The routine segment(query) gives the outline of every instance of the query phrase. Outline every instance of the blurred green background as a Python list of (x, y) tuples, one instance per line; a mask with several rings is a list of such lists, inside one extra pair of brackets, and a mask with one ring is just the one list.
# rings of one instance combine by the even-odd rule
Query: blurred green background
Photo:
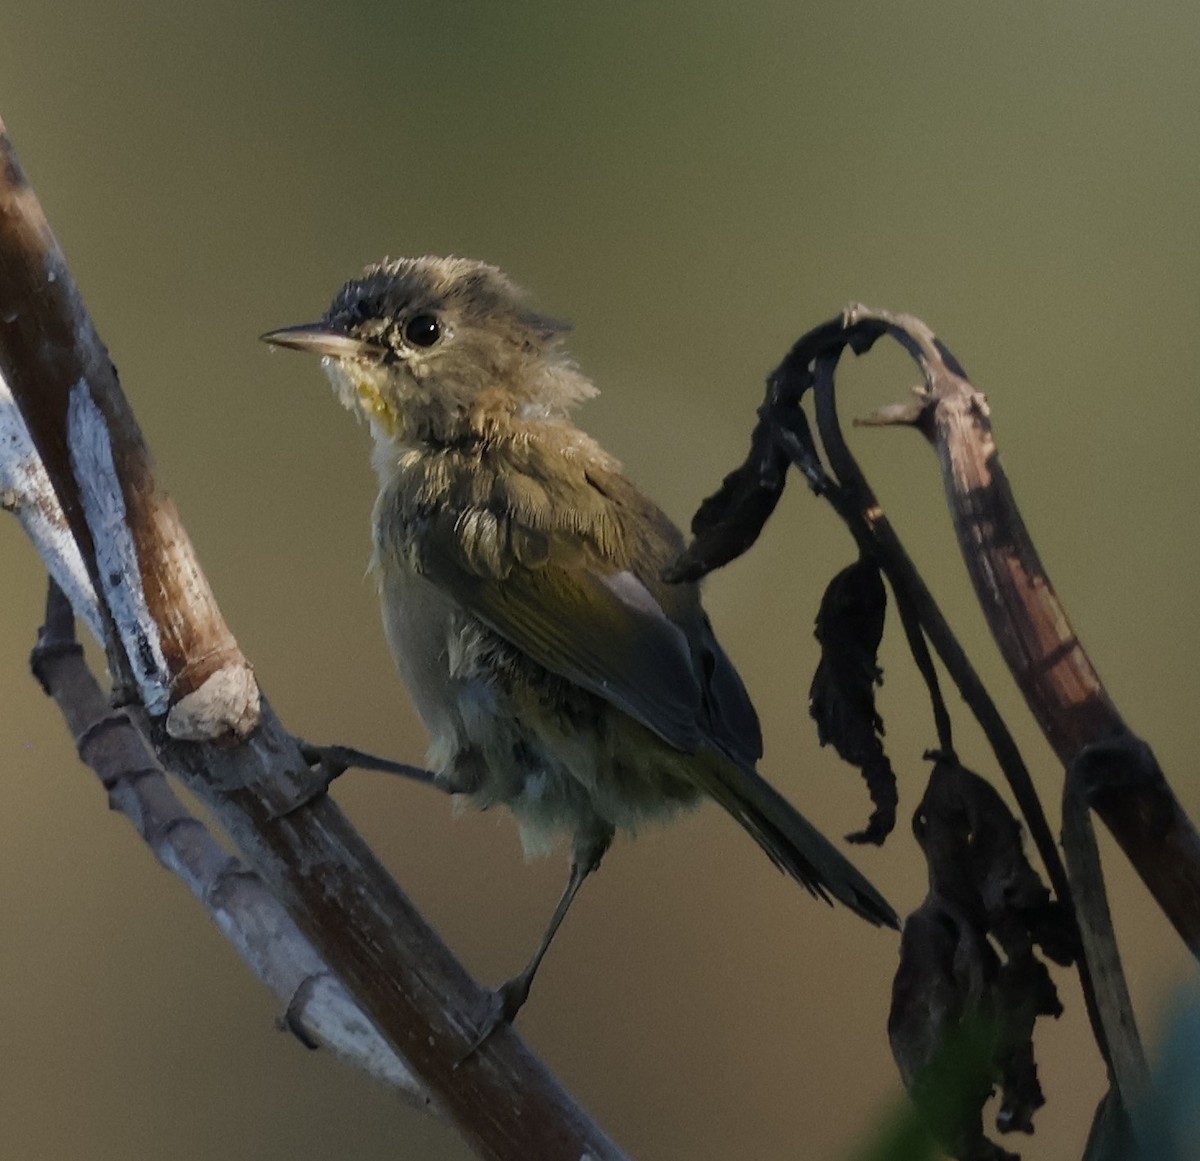
[[(230, 622), (284, 720), (296, 731), (420, 761), (425, 741), (387, 656), (365, 567), (373, 484), (366, 435), (337, 408), (312, 361), (269, 353), (258, 333), (315, 317), (343, 281), (383, 254), (453, 252), (495, 261), (577, 329), (572, 348), (604, 392), (581, 419), (681, 523), (743, 453), (764, 376), (798, 333), (856, 299), (922, 314), (988, 391), (1005, 460), (1046, 563), (1119, 706), (1152, 744), (1193, 816), (1200, 816), (1192, 727), (1195, 717), (1197, 352), (1200, 8), (1193, 4), (892, 5), (659, 3), (61, 4), (8, 0), (0, 17), (0, 105)], [(186, 895), (114, 816), (25, 669), (43, 598), (42, 571), (14, 521), (0, 522), (0, 771), (0, 1155), (15, 1158), (463, 1158), (458, 1139), (353, 1072), (274, 1031), (276, 1009)], [(814, 902), (782, 878), (718, 809), (616, 845), (561, 935), (519, 1026), (566, 1084), (635, 1158), (846, 1158), (863, 1146), (900, 1096), (883, 1033), (897, 941)], [(810, 628), (825, 579), (852, 555), (846, 535), (797, 483), (754, 552), (709, 583), (708, 608), (761, 709), (769, 774), (831, 835), (858, 828), (868, 809), (854, 775), (815, 746), (804, 703), (816, 654)], [(562, 858), (524, 866), (512, 822), (497, 814), (456, 818), (438, 797), (382, 776), (352, 775), (335, 792), (420, 906), (483, 981), (499, 981), (524, 962), (562, 883)], [(1055, 818), (1061, 777), (994, 653), (956, 556), (932, 455), (909, 433), (865, 431), (855, 441), (888, 507), (1017, 731)], [(906, 825), (924, 781), (930, 717), (892, 626), (881, 705), (902, 787), (901, 824), (890, 845), (857, 858), (903, 912), (923, 897), (924, 873)], [(1035, 1139), (1008, 1143), (1029, 1158), (1077, 1157), (1103, 1080), (1071, 976), (1058, 975), (1068, 1014), (1038, 1034), (1047, 1105)], [(1139, 1011), (1152, 1040), (1170, 994), (1195, 971), (1136, 880), (1107, 843), (1114, 910)], [(847, 415), (903, 398), (915, 374), (897, 353), (882, 349), (848, 378)], [(994, 767), (964, 720), (963, 756), (988, 775)]]

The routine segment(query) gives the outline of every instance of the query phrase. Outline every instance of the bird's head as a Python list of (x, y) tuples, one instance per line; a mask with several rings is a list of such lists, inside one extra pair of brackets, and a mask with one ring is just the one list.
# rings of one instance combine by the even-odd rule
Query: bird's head
[(390, 260), (371, 266), (341, 289), (323, 317), (315, 323), (275, 330), (261, 337), (268, 343), (318, 354), (341, 402), (370, 422), (376, 438), (402, 444), (448, 440), (467, 435), (485, 435), (508, 424), (556, 418), (595, 390), (562, 350), (562, 337), (569, 327), (530, 310), (520, 289), (495, 267), (468, 259), (426, 257)]

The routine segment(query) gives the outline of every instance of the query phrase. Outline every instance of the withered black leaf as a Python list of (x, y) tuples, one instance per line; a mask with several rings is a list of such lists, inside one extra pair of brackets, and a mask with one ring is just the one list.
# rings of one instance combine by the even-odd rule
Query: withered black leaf
[(784, 488), (789, 464), (797, 467), (817, 492), (827, 483), (807, 419), (799, 404), (812, 379), (808, 366), (814, 353), (836, 340), (841, 326), (831, 322), (805, 336), (767, 379), (767, 388), (745, 461), (725, 477), (718, 491), (704, 500), (692, 520), (693, 541), (662, 574), (666, 582), (696, 581), (744, 553), (754, 544), (776, 506)]
[(905, 925), (889, 1021), (889, 1039), (906, 1087), (951, 1155), (963, 1161), (993, 1161), (1011, 1156), (982, 1135), (982, 1108), (997, 1085), (1002, 1097), (996, 1125), (1003, 1132), (1032, 1132), (1032, 1115), (1044, 1102), (1032, 1049), (1032, 1032), (1038, 1015), (1058, 1016), (1062, 1009), (1046, 966), (1035, 955), (1038, 948), (1060, 962), (1072, 961), (1078, 939), (1068, 913), (1056, 905), (1023, 853), (1020, 827), (1000, 797), (988, 783), (947, 756), (937, 756), (925, 795), (914, 817), (914, 832), (927, 860), (930, 886), (926, 899)]
[(837, 573), (826, 589), (816, 621), (815, 635), (821, 646), (821, 657), (810, 688), (809, 711), (817, 725), (820, 745), (832, 744), (843, 760), (861, 769), (875, 808), (865, 830), (847, 836), (850, 841), (881, 844), (894, 827), (897, 796), (896, 779), (882, 745), (883, 724), (875, 705), (875, 688), (883, 679), (876, 659), (883, 632), (886, 609), (886, 591), (877, 565), (865, 557)]
[(704, 500), (692, 520), (693, 541), (663, 575), (668, 582), (694, 581), (741, 555), (753, 545), (782, 494), (789, 464), (788, 455), (775, 436), (773, 426), (767, 419), (760, 419), (753, 431), (750, 448), (745, 462), (725, 477), (718, 491)]

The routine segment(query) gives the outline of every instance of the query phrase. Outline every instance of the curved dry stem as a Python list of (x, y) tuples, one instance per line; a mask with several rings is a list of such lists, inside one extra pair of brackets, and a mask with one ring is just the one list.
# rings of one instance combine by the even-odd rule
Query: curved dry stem
[[(921, 641), (913, 653), (929, 688), (940, 737), (949, 738), (949, 718), (922, 640), (926, 634), (984, 731), (1024, 816), (1058, 899), (1074, 907), (1072, 888), (1035, 788), (1014, 739), (887, 518), (845, 440), (837, 417), (834, 370), (847, 345), (861, 355), (884, 333), (896, 339), (921, 366), (931, 390), (934, 376), (964, 377), (957, 362), (921, 321), (855, 306), (845, 313), (841, 334), (833, 335), (827, 323), (799, 341), (775, 374), (771, 390), (777, 394), (779, 377), (793, 379), (789, 395), (797, 402), (807, 388), (814, 387), (818, 428), (834, 479), (823, 489), (861, 546), (870, 551), (888, 577), (900, 607), (910, 643)], [(1099, 995), (1086, 955), (1077, 960), (1081, 986), (1094, 1036), (1111, 1070), (1113, 1058), (1132, 1059), (1141, 1053), (1116, 955), (1116, 945), (1105, 905), (1102, 913), (1092, 903), (1104, 898), (1102, 880), (1087, 888), (1089, 951), (1105, 946), (1111, 953), (1104, 962), (1117, 964), (1116, 974), (1105, 973), (1103, 993)], [(928, 403), (924, 400), (891, 411), (882, 422), (922, 426)], [(973, 575), (988, 568), (963, 547)], [(1126, 1037), (1115, 1049), (1109, 1044), (1112, 1034)], [(951, 496), (957, 528), (964, 520)], [(1020, 616), (1020, 605), (1009, 605), (1011, 616)]]
[[(837, 418), (831, 362), (818, 361), (815, 385), (818, 421), (824, 448), (839, 482), (854, 498), (853, 514), (869, 531), (878, 558), (894, 589), (913, 608), (916, 618), (985, 733), (1022, 812), (1057, 897), (1070, 901), (1070, 886), (1051, 831), (1035, 787), (1010, 731), (887, 517), (844, 439)], [(935, 712), (947, 713), (940, 694), (934, 702)]]
[[(1065, 767), (1071, 767), (1085, 747), (1131, 735), (1088, 656), (1042, 564), (1021, 515), (1001, 463), (985, 397), (973, 387), (958, 363), (920, 320), (859, 308), (848, 314), (848, 324), (884, 325), (913, 353), (925, 377), (926, 389), (912, 422), (934, 445), (942, 468), (947, 497), (964, 560), (996, 642), (1041, 729)], [(1093, 788), (1089, 803), (1106, 824), (1170, 921), (1195, 955), (1200, 956), (1200, 836), (1161, 773), (1149, 777), (1141, 767), (1129, 767), (1123, 777)]]

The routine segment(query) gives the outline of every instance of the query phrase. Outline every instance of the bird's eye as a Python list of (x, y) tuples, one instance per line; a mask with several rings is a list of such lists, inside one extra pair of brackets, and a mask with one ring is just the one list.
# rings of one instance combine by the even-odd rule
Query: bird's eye
[(433, 346), (442, 335), (442, 327), (437, 318), (431, 314), (423, 313), (414, 316), (405, 323), (403, 332), (405, 340), (410, 344), (417, 347), (426, 348)]

